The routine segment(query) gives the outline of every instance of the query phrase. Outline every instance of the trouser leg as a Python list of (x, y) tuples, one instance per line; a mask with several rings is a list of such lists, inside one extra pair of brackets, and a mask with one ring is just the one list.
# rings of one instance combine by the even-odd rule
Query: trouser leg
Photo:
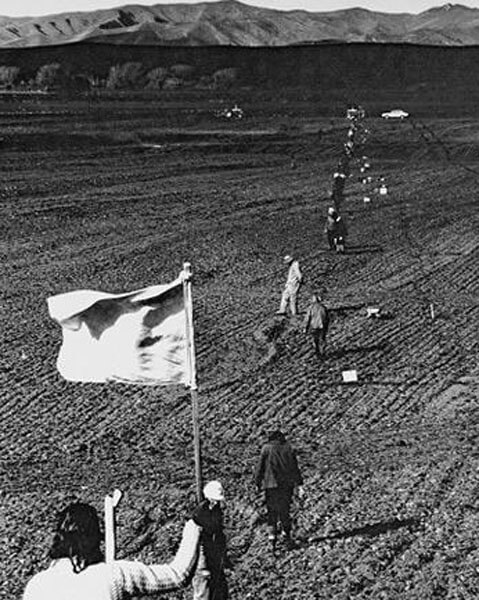
[(192, 581), (193, 593), (193, 600), (212, 600), (210, 593), (210, 580), (211, 574), (207, 567), (203, 550), (201, 547), (197, 567)]
[(297, 290), (295, 291), (290, 292), (289, 298), (290, 306), (290, 310), (292, 315), (297, 315)]
[(279, 490), (279, 516), (283, 530), (287, 537), (289, 537), (291, 533), (291, 525), (292, 527), (290, 512), (291, 501), (293, 492), (293, 489), (288, 488)]
[(312, 338), (315, 351), (316, 355), (318, 355), (318, 357), (320, 353), (319, 340), (319, 330), (312, 330)]
[(267, 516), (267, 522), (270, 535), (276, 537), (277, 533), (277, 527), (279, 516), (277, 496), (277, 489), (273, 488), (271, 489), (266, 489), (265, 496), (266, 496)]
[(211, 579), (211, 587), (209, 600), (227, 600), (228, 596), (228, 587), (225, 574), (223, 569), (221, 569), (217, 572), (213, 571)]
[(279, 312), (284, 313), (286, 312), (288, 301), (290, 297), (289, 292), (286, 288), (282, 294)]
[(333, 250), (335, 246), (334, 241), (334, 237), (330, 231), (328, 231), (327, 234), (328, 244), (330, 249)]
[(320, 347), (320, 351), (321, 355), (325, 354), (326, 348), (326, 338), (327, 330), (328, 329), (324, 328), (321, 330), (321, 334), (319, 339)]

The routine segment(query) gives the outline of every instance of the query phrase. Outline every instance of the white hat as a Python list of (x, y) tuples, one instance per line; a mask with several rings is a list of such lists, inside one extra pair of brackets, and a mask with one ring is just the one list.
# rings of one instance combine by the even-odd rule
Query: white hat
[(216, 480), (214, 480), (209, 482), (204, 486), (203, 491), (204, 497), (210, 500), (224, 501), (224, 493), (222, 483)]
[(284, 262), (288, 263), (292, 261), (293, 259), (294, 258), (290, 255), (285, 255), (283, 259), (284, 261)]

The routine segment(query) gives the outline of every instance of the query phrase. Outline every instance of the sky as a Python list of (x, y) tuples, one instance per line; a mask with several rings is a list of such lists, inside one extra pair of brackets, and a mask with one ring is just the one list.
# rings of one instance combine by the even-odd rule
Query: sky
[[(328, 11), (349, 8), (358, 6), (375, 11), (394, 13), (400, 12), (419, 13), (432, 7), (446, 4), (446, 0), (292, 0), (240, 0), (247, 4), (268, 8), (283, 10), (301, 9), (316, 12)], [(197, 3), (201, 0), (173, 0), (169, 2), (158, 0), (135, 0), (131, 2), (127, 0), (0, 0), (0, 16), (36, 16), (77, 11), (90, 11), (99, 9), (119, 7), (128, 4), (153, 5), (158, 4)], [(474, 8), (479, 8), (479, 0), (460, 0), (456, 3)]]

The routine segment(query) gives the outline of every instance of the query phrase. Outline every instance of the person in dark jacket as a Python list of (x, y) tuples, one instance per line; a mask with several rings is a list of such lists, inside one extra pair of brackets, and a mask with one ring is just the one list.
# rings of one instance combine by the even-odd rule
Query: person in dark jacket
[(333, 176), (332, 199), (336, 209), (339, 210), (341, 206), (344, 196), (344, 191), (346, 179), (346, 174), (340, 171), (336, 171)]
[(224, 494), (222, 484), (218, 481), (211, 481), (204, 486), (203, 493), (205, 500), (199, 504), (193, 513), (192, 520), (202, 528), (200, 557), (195, 575), (193, 579), (194, 600), (228, 600), (228, 588), (225, 573), (225, 569), (231, 568), (231, 564), (227, 555), (226, 538), (223, 528), (223, 514), (221, 504), (224, 500)]
[(326, 338), (329, 326), (329, 314), (325, 305), (323, 304), (319, 295), (315, 293), (312, 297), (311, 303), (307, 311), (305, 319), (304, 328), (305, 333), (311, 333), (314, 345), (316, 355), (319, 357), (323, 356), (326, 346)]
[(347, 233), (347, 229), (343, 219), (333, 207), (329, 207), (324, 231), (327, 237), (329, 249), (344, 253), (345, 249), (345, 244)]
[(265, 490), (269, 533), (268, 538), (275, 548), (278, 531), (278, 524), (280, 523), (288, 545), (292, 546), (291, 531), (292, 525), (290, 513), (291, 502), (295, 486), (302, 486), (303, 482), (295, 454), (281, 430), (275, 430), (269, 434), (267, 443), (263, 446), (259, 460), (256, 467), (255, 478), (257, 488)]
[(341, 253), (345, 253), (345, 246), (347, 233), (347, 229), (344, 221), (341, 215), (337, 215), (333, 231), (333, 236), (336, 252)]
[(336, 211), (333, 207), (328, 208), (328, 213), (324, 230), (326, 234), (328, 243), (330, 250), (335, 250), (334, 236), (336, 224), (336, 220), (338, 215)]

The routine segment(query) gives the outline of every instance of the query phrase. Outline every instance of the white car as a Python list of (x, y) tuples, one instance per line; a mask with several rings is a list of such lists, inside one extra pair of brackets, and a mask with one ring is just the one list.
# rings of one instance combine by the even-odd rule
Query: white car
[(390, 111), (382, 113), (382, 118), (387, 119), (398, 119), (402, 120), (408, 117), (409, 113), (401, 109), (395, 109)]

